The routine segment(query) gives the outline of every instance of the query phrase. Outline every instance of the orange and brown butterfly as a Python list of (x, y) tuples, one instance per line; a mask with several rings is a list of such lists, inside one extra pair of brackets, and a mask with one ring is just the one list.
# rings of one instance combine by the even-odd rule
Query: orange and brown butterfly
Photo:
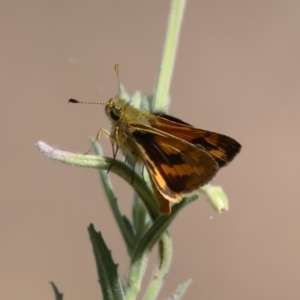
[[(109, 99), (105, 106), (105, 111), (112, 124), (111, 131), (105, 131), (110, 137), (112, 143), (116, 145), (117, 151), (120, 147), (125, 153), (133, 158), (134, 162), (143, 163), (147, 168), (155, 196), (159, 206), (159, 210), (161, 214), (169, 215), (171, 212), (171, 203), (175, 203), (181, 201), (184, 195), (196, 190), (210, 181), (216, 174), (220, 168), (226, 166), (239, 153), (241, 146), (237, 141), (230, 137), (217, 133), (199, 129), (177, 118), (161, 112), (156, 113), (152, 113), (135, 108), (131, 103), (117, 96)], [(68, 102), (77, 103), (86, 103), (71, 98)], [(118, 76), (118, 64), (115, 69)], [(100, 130), (96, 138), (99, 137)]]

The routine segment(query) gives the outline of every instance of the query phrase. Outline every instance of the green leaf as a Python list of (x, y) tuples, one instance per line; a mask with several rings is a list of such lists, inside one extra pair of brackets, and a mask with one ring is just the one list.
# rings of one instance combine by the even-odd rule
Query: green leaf
[(122, 285), (120, 280), (118, 276), (117, 269), (118, 265), (114, 263), (111, 255), (111, 251), (107, 247), (104, 241), (100, 232), (96, 232), (92, 223), (88, 228), (89, 235), (92, 243), (95, 258), (98, 272), (99, 282), (101, 286), (103, 298), (105, 300), (120, 300), (124, 299), (124, 293)]
[(149, 105), (149, 102), (146, 96), (142, 94), (140, 93), (142, 92), (136, 91), (131, 100), (132, 105), (137, 108), (143, 110), (149, 110), (148, 103)]
[(168, 300), (178, 300), (182, 299), (182, 298), (186, 292), (190, 285), (192, 281), (192, 279), (190, 279), (188, 280), (182, 284), (178, 286), (174, 293)]
[(150, 219), (149, 219), (147, 210), (145, 206), (136, 193), (134, 193), (134, 201), (132, 209), (132, 214), (133, 224), (137, 240), (143, 235), (149, 223)]
[(186, 197), (180, 202), (173, 205), (171, 214), (168, 216), (162, 215), (157, 218), (150, 227), (144, 235), (140, 240), (137, 248), (134, 254), (133, 261), (138, 260), (142, 256), (144, 252), (151, 250), (154, 245), (158, 242), (162, 235), (174, 219), (177, 214), (188, 204), (196, 200), (199, 196), (196, 194)]
[[(130, 221), (127, 217), (128, 216), (123, 215), (122, 217), (123, 219), (123, 223), (125, 226), (129, 235), (132, 237), (132, 250), (133, 250), (135, 246), (135, 242), (136, 238), (133, 227)], [(132, 251), (129, 253), (132, 254)]]
[(156, 201), (150, 188), (139, 174), (135, 173), (133, 184), (132, 181), (132, 168), (127, 165), (119, 160), (101, 156), (95, 155), (88, 155), (68, 152), (57, 149), (41, 141), (38, 141), (37, 145), (40, 151), (46, 156), (57, 161), (75, 166), (94, 168), (106, 170), (110, 167), (110, 171), (118, 175), (130, 184), (139, 196), (144, 203), (152, 219), (155, 219), (159, 215)]
[[(135, 236), (133, 228), (130, 222), (126, 217), (121, 215), (119, 208), (117, 204), (117, 199), (114, 193), (111, 181), (109, 176), (106, 171), (99, 170), (99, 175), (109, 204), (116, 221), (121, 232), (123, 238), (126, 244), (127, 250), (130, 256), (131, 256), (135, 247)], [(95, 143), (94, 147), (96, 154), (102, 156), (102, 150), (99, 144)]]
[(54, 291), (55, 297), (56, 300), (63, 300), (63, 293), (60, 293), (60, 292), (56, 286), (53, 282), (50, 282), (51, 285)]

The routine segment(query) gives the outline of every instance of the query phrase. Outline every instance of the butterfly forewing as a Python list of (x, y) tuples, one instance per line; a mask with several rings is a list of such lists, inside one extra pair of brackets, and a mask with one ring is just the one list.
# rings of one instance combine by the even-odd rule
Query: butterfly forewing
[(217, 162), (220, 168), (226, 165), (240, 152), (241, 145), (236, 141), (230, 137), (221, 134), (208, 131), (196, 128), (191, 125), (171, 116), (166, 115), (162, 115), (153, 119), (151, 125), (155, 128), (184, 140), (208, 152)]

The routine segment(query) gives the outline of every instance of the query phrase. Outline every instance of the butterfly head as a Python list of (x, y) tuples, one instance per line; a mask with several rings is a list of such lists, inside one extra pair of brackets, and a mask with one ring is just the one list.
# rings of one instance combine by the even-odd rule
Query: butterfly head
[(124, 114), (126, 107), (130, 106), (130, 104), (126, 101), (116, 96), (116, 97), (109, 99), (105, 106), (105, 110), (106, 114), (112, 123), (116, 123), (120, 121), (122, 118)]

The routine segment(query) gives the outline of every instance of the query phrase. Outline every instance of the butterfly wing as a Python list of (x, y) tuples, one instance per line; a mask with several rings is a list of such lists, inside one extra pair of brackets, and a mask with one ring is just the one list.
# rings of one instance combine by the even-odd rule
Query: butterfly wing
[(207, 183), (216, 173), (218, 169), (218, 165), (214, 158), (204, 150), (186, 141), (170, 135), (167, 133), (156, 130), (150, 127), (138, 125), (138, 130), (134, 130), (132, 134), (132, 138), (138, 148), (144, 163), (150, 173), (152, 181), (161, 194), (168, 200), (172, 202), (180, 201), (183, 195), (192, 191)]
[(232, 138), (225, 135), (196, 128), (189, 124), (184, 122), (177, 118), (165, 114), (161, 114), (151, 119), (151, 125), (152, 127), (184, 140), (208, 152), (216, 161), (220, 167), (227, 165), (239, 152), (241, 148), (240, 144)]

